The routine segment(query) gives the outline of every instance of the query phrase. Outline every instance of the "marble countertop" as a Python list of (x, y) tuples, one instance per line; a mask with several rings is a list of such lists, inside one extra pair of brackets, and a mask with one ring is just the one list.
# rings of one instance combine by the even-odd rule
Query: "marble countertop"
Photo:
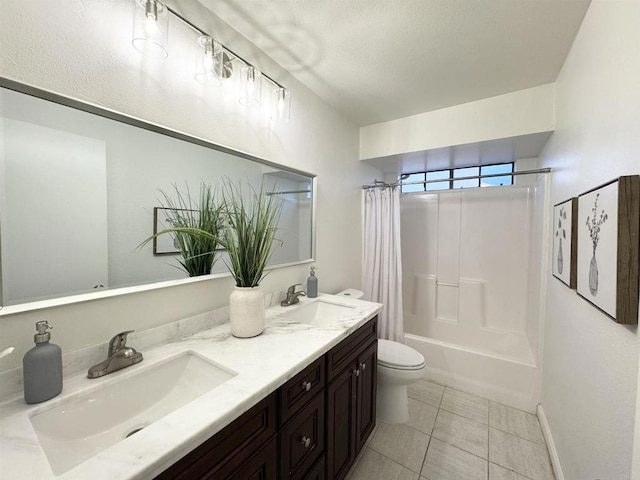
[[(382, 309), (380, 304), (323, 294), (321, 299), (355, 307), (349, 316), (342, 316), (336, 323), (322, 328), (286, 320), (283, 315), (313, 300), (301, 299), (299, 306), (269, 308), (266, 312), (266, 330), (258, 337), (243, 339), (232, 337), (228, 323), (184, 337), (174, 339), (143, 352), (144, 362), (98, 379), (91, 380), (83, 373), (64, 378), (64, 390), (60, 396), (38, 405), (26, 405), (22, 399), (13, 399), (0, 405), (0, 470), (3, 478), (26, 479), (30, 478), (71, 480), (128, 479), (150, 479), (167, 468), (279, 387), (309, 364), (377, 314)], [(122, 440), (73, 468), (59, 475), (54, 474), (30, 420), (33, 415), (47, 410), (80, 395), (88, 389), (111, 382), (119, 376), (131, 375), (138, 369), (144, 369), (159, 361), (186, 352), (191, 352), (236, 372), (233, 378), (151, 424), (131, 437)]]

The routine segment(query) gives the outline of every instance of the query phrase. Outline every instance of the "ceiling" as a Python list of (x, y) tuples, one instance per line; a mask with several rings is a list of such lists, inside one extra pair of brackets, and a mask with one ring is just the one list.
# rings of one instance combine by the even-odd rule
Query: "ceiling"
[(591, 0), (221, 0), (199, 0), (202, 4), (258, 47), (334, 108), (360, 126), (386, 121), (536, 86), (555, 81)]

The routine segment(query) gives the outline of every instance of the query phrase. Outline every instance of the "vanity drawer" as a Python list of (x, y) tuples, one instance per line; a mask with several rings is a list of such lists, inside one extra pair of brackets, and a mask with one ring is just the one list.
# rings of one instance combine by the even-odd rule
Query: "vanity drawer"
[(281, 468), (280, 479), (285, 480), (299, 480), (304, 478), (305, 473), (309, 472), (314, 464), (324, 452), (325, 446), (325, 400), (323, 391), (317, 395), (280, 430), (280, 461)]
[(276, 411), (277, 406), (275, 393), (261, 401), (222, 430), (156, 477), (156, 480), (189, 480), (214, 478), (221, 479), (228, 477), (246, 463), (250, 456), (277, 434)]
[(319, 392), (323, 390), (325, 386), (325, 368), (324, 357), (321, 357), (283, 385), (278, 391), (280, 411), (280, 426), (285, 423), (310, 400)]
[(329, 381), (336, 377), (345, 368), (373, 341), (377, 338), (377, 316), (370, 320), (343, 341), (333, 348), (327, 354), (327, 376)]
[(222, 478), (230, 480), (277, 480), (278, 459), (277, 452), (277, 437), (275, 437), (255, 455), (229, 477), (223, 476), (221, 477), (218, 473), (209, 480), (218, 480)]

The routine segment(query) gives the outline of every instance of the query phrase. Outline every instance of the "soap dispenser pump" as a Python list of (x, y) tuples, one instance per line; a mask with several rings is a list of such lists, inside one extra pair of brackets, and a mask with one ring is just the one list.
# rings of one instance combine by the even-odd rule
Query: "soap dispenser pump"
[(49, 343), (51, 334), (46, 330), (53, 329), (46, 321), (38, 321), (36, 325), (37, 332), (34, 336), (35, 346), (24, 355), (23, 362), (24, 390), (24, 398), (26, 403), (31, 404), (40, 403), (55, 397), (62, 391), (62, 357), (61, 348), (57, 345)]
[(318, 280), (315, 274), (315, 268), (316, 267), (312, 266), (310, 271), (310, 275), (307, 279), (307, 285), (306, 294), (308, 298), (316, 298), (318, 294)]

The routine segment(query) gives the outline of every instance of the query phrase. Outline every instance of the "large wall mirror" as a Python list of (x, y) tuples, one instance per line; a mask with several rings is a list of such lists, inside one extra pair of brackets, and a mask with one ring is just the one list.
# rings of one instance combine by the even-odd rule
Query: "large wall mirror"
[[(225, 178), (259, 188), (266, 186), (267, 194), (277, 194), (283, 203), (278, 234), (271, 255), (270, 266), (290, 265), (312, 260), (314, 253), (314, 175), (279, 166), (270, 162), (134, 119), (0, 78), (0, 215), (1, 305), (6, 306), (91, 292), (187, 278), (187, 274), (178, 268), (178, 254), (165, 244), (164, 251), (155, 251), (152, 243), (141, 249), (135, 248), (154, 231), (154, 211), (163, 206), (163, 192), (188, 191), (197, 197), (202, 182), (215, 186)], [(226, 272), (223, 254), (211, 273), (222, 274)]]

